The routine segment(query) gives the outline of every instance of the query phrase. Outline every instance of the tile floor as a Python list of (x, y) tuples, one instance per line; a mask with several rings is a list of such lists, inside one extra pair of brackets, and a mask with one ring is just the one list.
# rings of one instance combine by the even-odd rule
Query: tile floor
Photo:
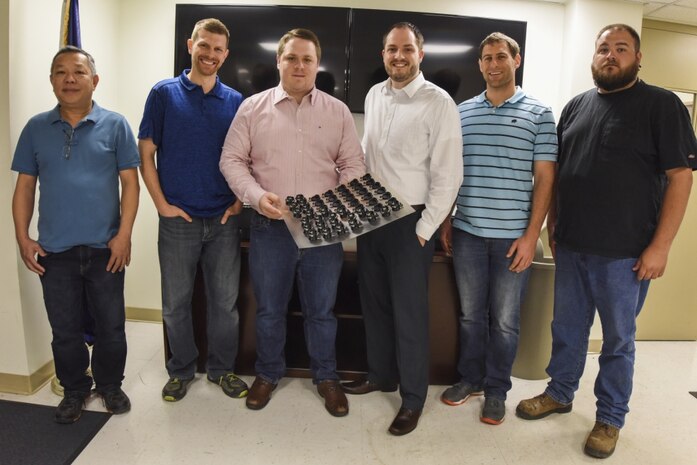
[[(438, 400), (443, 386), (431, 386), (424, 414), (416, 431), (404, 437), (392, 437), (386, 430), (400, 404), (397, 393), (349, 397), (351, 412), (346, 418), (334, 418), (327, 414), (310, 380), (286, 378), (281, 382), (268, 406), (259, 412), (247, 409), (242, 401), (228, 398), (202, 375), (191, 386), (188, 396), (178, 403), (166, 403), (160, 399), (160, 391), (167, 379), (163, 360), (162, 329), (159, 324), (127, 322), (129, 353), (124, 389), (132, 399), (133, 409), (128, 414), (112, 417), (74, 463), (85, 465), (231, 464), (330, 465), (491, 464), (579, 464), (600, 462), (583, 454), (582, 446), (594, 420), (593, 380), (597, 371), (597, 356), (589, 355), (586, 371), (571, 414), (551, 416), (533, 423), (516, 418), (513, 411), (518, 401), (542, 392), (546, 382), (515, 379), (509, 397), (506, 422), (499, 426), (485, 425), (478, 420), (482, 399), (477, 397), (458, 407), (448, 407)], [(697, 390), (697, 342), (639, 342), (637, 346), (636, 374), (630, 413), (615, 454), (601, 463), (610, 464), (691, 465), (697, 463), (697, 399), (687, 392)], [(20, 396), (0, 393), (0, 398), (57, 406), (58, 400), (48, 385), (32, 396)], [(92, 398), (87, 409), (102, 411), (101, 399)]]

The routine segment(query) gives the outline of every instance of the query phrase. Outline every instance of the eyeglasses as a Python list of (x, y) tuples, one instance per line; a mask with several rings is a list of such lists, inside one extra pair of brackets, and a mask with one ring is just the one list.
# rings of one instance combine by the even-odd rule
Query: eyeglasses
[(63, 155), (66, 160), (70, 158), (71, 152), (71, 148), (73, 144), (73, 138), (75, 131), (73, 127), (69, 130), (64, 129), (63, 131), (65, 135), (65, 144), (63, 148)]

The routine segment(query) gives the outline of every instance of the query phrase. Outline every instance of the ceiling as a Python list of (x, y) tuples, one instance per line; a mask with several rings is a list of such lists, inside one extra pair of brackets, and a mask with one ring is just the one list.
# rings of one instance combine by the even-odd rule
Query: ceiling
[(656, 20), (665, 21), (683, 24), (697, 25), (697, 0), (622, 0), (631, 3), (639, 3), (644, 5), (644, 18)]
[[(629, 3), (642, 4), (644, 12), (642, 17), (649, 19), (697, 26), (697, 0), (605, 0), (608, 1), (621, 1)], [(568, 0), (541, 0), (557, 3), (566, 3)]]

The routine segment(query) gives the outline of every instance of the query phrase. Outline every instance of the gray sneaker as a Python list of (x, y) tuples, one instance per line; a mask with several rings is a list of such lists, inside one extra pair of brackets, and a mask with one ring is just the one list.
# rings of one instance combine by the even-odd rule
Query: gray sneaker
[(499, 425), (504, 421), (505, 415), (505, 401), (498, 399), (486, 397), (483, 409), (480, 418), (482, 422), (493, 425)]
[(176, 377), (172, 377), (174, 378), (170, 378), (162, 390), (162, 396), (163, 400), (170, 402), (175, 402), (180, 400), (186, 395), (188, 386), (194, 379), (193, 377), (188, 379), (184, 379)]
[(230, 372), (216, 378), (209, 376), (206, 378), (211, 382), (220, 385), (224, 393), (228, 396), (234, 398), (242, 398), (248, 396), (248, 385), (233, 373)]
[(448, 405), (455, 406), (463, 404), (471, 396), (478, 396), (484, 394), (481, 387), (474, 386), (469, 383), (463, 381), (456, 384), (447, 389), (441, 394), (441, 401)]

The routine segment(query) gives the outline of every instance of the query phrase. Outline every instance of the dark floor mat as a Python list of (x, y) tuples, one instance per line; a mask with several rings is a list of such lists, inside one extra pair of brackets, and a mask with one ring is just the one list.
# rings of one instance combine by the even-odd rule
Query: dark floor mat
[(55, 406), (48, 406), (0, 400), (0, 464), (15, 465), (58, 465), (71, 464), (108, 420), (112, 414), (99, 412), (84, 411), (80, 419), (74, 424), (64, 425), (54, 422)]

